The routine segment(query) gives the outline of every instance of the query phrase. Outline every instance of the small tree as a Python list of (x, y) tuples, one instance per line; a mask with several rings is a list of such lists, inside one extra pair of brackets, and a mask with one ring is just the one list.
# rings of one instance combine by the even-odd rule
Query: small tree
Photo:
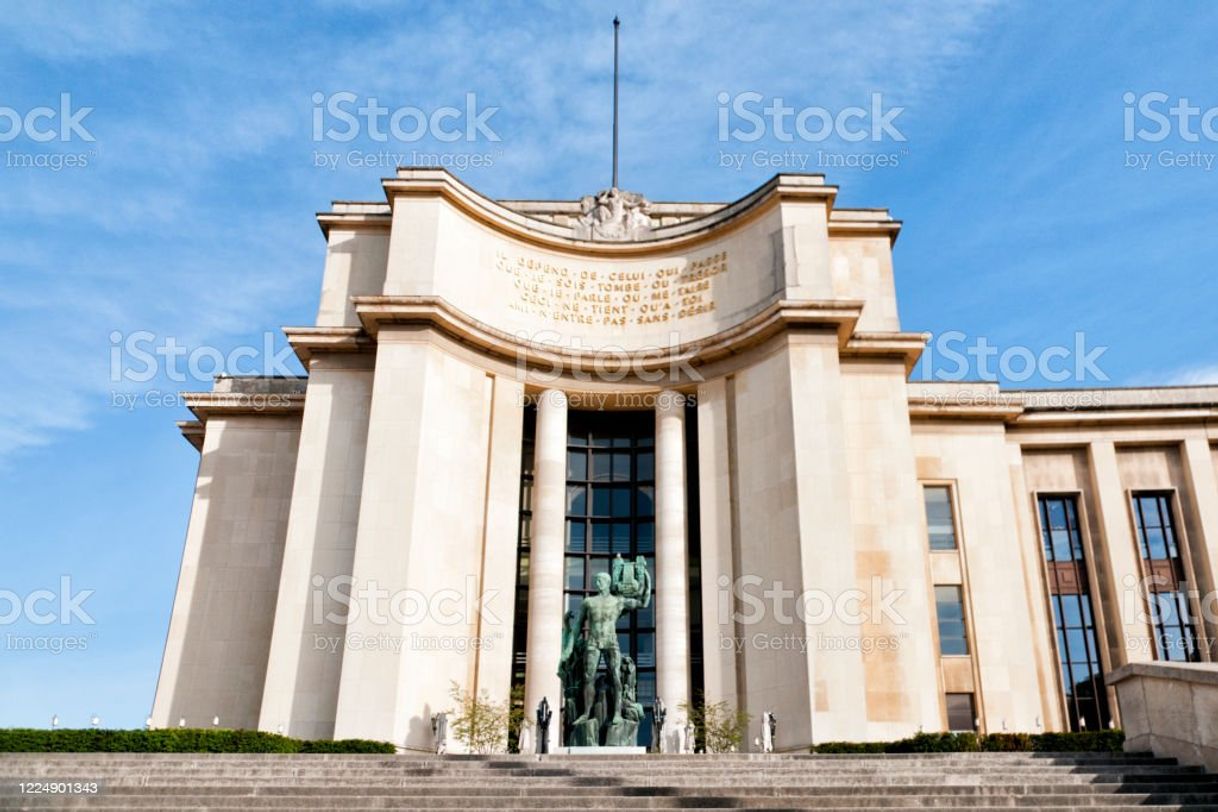
[(524, 684), (517, 684), (512, 687), (509, 700), (509, 710), (507, 722), (508, 732), (508, 751), (514, 753), (520, 753), (520, 741), (526, 721)]
[(457, 704), (457, 710), (450, 724), (453, 738), (463, 743), (470, 753), (487, 754), (505, 751), (510, 711), (508, 703), (495, 703), (484, 689), (478, 696), (462, 689), (454, 682), (449, 694)]
[(684, 703), (680, 706), (694, 727), (696, 740), (702, 743), (704, 751), (708, 753), (725, 753), (739, 751), (745, 739), (751, 717), (746, 711), (732, 709), (727, 702), (719, 702), (709, 705), (702, 703), (692, 706)]

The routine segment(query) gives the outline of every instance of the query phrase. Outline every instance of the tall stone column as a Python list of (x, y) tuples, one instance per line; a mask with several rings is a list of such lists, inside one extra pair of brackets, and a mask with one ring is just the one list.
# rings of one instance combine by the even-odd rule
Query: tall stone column
[(568, 406), (565, 394), (558, 390), (547, 390), (540, 394), (536, 424), (531, 547), (529, 564), (527, 649), (525, 713), (527, 720), (532, 721), (538, 704), (546, 697), (556, 714), (549, 727), (550, 750), (558, 745), (558, 710), (563, 702), (558, 671), (562, 637), (566, 490), (566, 458)]
[(1141, 565), (1129, 510), (1128, 496), (1122, 482), (1114, 443), (1109, 440), (1097, 440), (1089, 444), (1088, 451), (1095, 498), (1103, 540), (1103, 549), (1096, 551), (1094, 564), (1102, 588), (1107, 586), (1099, 603), (1110, 628), (1117, 628), (1119, 645), (1110, 650), (1113, 669), (1127, 663), (1154, 660), (1154, 649), (1149, 627), (1143, 615), (1146, 606), (1141, 581)]
[(675, 393), (661, 393), (656, 409), (655, 473), (656, 479), (656, 561), (655, 592), (657, 672), (657, 694), (670, 711), (666, 726), (666, 749), (671, 750), (675, 740), (674, 733), (685, 724), (685, 715), (679, 708), (689, 701), (688, 574), (687, 553), (685, 434), (685, 417), (683, 399)]

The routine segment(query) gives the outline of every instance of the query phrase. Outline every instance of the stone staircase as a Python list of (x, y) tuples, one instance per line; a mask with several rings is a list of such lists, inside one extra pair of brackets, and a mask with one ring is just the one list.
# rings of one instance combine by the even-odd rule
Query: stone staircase
[[(0, 809), (286, 810), (291, 809), (449, 809), (465, 811), (514, 809), (576, 810), (739, 809), (776, 810), (940, 809), (1007, 809), (1012, 808), (1121, 810), (1152, 806), (1170, 809), (1218, 810), (1218, 776), (1151, 755), (981, 753), (871, 756), (784, 755), (611, 756), (467, 756), (119, 754), (0, 754)], [(21, 795), (18, 782), (81, 781), (99, 783), (98, 795)]]

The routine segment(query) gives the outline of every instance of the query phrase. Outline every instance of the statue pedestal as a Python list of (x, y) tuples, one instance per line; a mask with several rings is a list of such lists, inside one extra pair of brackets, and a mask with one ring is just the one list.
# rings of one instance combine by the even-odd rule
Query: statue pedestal
[(644, 746), (572, 746), (558, 748), (556, 753), (567, 755), (643, 755), (647, 752)]

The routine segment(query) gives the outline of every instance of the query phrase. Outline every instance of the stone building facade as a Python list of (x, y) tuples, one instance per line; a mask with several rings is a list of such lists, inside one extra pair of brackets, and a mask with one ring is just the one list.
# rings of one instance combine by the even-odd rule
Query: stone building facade
[(1041, 731), (1120, 724), (1106, 673), (1127, 663), (1159, 659), (1214, 660), (1218, 539), (1218, 387), (1019, 391), (978, 383), (918, 383), (908, 379), (928, 337), (901, 329), (891, 253), (901, 224), (882, 209), (841, 209), (821, 176), (780, 175), (733, 204), (652, 203), (605, 194), (582, 201), (490, 201), (440, 169), (404, 169), (383, 182), (385, 202), (340, 202), (318, 217), (328, 247), (316, 324), (285, 329), (307, 378), (218, 378), (213, 391), (187, 395), (195, 418), (181, 427), (202, 458), (153, 716), (155, 725), (222, 723), (307, 737), (368, 737), (431, 750), (431, 715), (453, 707), (453, 686), (507, 702), (515, 687), (528, 710), (562, 696), (558, 673), (563, 619), (617, 555), (644, 558), (654, 575), (654, 601), (619, 624), (620, 647), (638, 664), (640, 702), (664, 701), (675, 732), (687, 702), (726, 702), (751, 714), (776, 713), (779, 751), (826, 740), (889, 740), (925, 730)]

